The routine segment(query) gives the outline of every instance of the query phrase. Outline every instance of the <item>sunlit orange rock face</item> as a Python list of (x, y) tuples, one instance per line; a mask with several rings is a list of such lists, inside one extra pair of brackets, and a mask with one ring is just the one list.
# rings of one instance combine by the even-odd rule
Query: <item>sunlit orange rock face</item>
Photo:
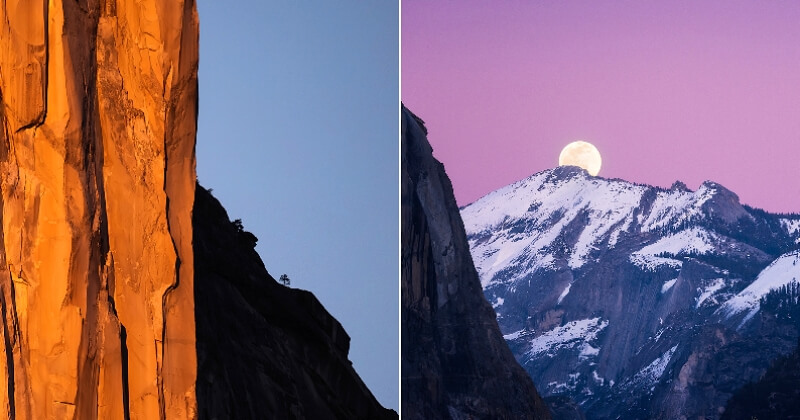
[(0, 348), (0, 418), (43, 419), (196, 418), (195, 392), (196, 368), (191, 211), (194, 200), (198, 25), (195, 3), (191, 0), (7, 0), (0, 3), (0, 176), (2, 231), (0, 235)]

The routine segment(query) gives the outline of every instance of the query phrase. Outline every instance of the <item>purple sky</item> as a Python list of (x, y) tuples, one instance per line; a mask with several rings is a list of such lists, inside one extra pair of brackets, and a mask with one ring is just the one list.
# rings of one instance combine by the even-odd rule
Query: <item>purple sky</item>
[(558, 154), (565, 144), (580, 139), (596, 144), (603, 158), (602, 176), (667, 187), (679, 179), (695, 190), (703, 180), (714, 180), (737, 193), (743, 203), (771, 211), (800, 213), (800, 2), (794, 1), (552, 1), (402, 0), (401, 65), (402, 101), (426, 122), (435, 156), (443, 162), (453, 183), (459, 205), (467, 204), (495, 189), (557, 164)]

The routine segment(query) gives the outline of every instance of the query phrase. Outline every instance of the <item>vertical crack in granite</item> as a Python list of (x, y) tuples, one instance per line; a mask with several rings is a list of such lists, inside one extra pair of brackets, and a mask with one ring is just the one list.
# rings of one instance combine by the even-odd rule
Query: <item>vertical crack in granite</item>
[(127, 333), (124, 325), (120, 325), (121, 361), (122, 373), (121, 377), (122, 385), (122, 392), (123, 412), (124, 420), (130, 420), (130, 399), (128, 387), (127, 385), (129, 376), (128, 369)]
[[(8, 414), (9, 418), (15, 418), (16, 413), (15, 404), (15, 393), (13, 343), (10, 335), (17, 332), (10, 321), (11, 317), (7, 303), (7, 297), (13, 296), (13, 291), (9, 290), (14, 285), (12, 280), (5, 257), (5, 250), (4, 231), (0, 228), (0, 318), (2, 318), (2, 330), (5, 360), (4, 364), (0, 364), (2, 381), (0, 385), (5, 387), (6, 393), (1, 401), (2, 409)], [(4, 111), (0, 109), (0, 144), (0, 159), (4, 158), (8, 152), (6, 141)], [(0, 226), (2, 226), (3, 215), (0, 211)], [(3, 207), (2, 196), (0, 194), (0, 208)]]
[(15, 418), (15, 392), (14, 367), (13, 346), (10, 337), (12, 332), (9, 328), (8, 310), (5, 296), (7, 295), (4, 289), (2, 295), (0, 295), (0, 301), (2, 313), (3, 329), (3, 334), (5, 348), (6, 366), (5, 372), (3, 372), (7, 393), (7, 399), (4, 405), (7, 407), (9, 418)]

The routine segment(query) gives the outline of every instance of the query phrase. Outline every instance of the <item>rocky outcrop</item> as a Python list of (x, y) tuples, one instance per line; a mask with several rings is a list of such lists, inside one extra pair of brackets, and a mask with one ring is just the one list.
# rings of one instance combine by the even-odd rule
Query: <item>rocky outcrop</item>
[(565, 396), (552, 396), (544, 398), (545, 402), (550, 410), (553, 420), (585, 420), (586, 418), (579, 405), (571, 399)]
[(446, 419), (491, 418), (499, 419), (550, 418), (548, 411), (529, 378), (514, 359), (500, 333), (493, 310), (484, 297), (469, 251), (464, 229), (454, 197), (451, 184), (441, 164), (433, 158), (423, 123), (404, 107), (402, 111), (401, 206), (401, 301), (401, 399), (403, 419)]
[(190, 217), (194, 198), (197, 89), (198, 22), (194, 1), (15, 1), (0, 4), (0, 125), (0, 171), (2, 175), (2, 237), (0, 241), (0, 283), (2, 310), (2, 340), (5, 357), (0, 358), (0, 416), (21, 419), (54, 419), (191, 418), (196, 416), (192, 230)]
[(791, 354), (780, 358), (774, 362), (761, 379), (756, 382), (748, 384), (734, 394), (727, 404), (721, 419), (725, 420), (778, 419), (791, 419), (800, 418), (800, 347)]
[(224, 209), (208, 191), (198, 186), (193, 216), (194, 233), (198, 366), (197, 395), (200, 419), (397, 419), (397, 414), (393, 411), (382, 408), (358, 376), (347, 358), (350, 338), (337, 320), (333, 318), (310, 292), (281, 286), (267, 271), (254, 248), (255, 237), (230, 221)]

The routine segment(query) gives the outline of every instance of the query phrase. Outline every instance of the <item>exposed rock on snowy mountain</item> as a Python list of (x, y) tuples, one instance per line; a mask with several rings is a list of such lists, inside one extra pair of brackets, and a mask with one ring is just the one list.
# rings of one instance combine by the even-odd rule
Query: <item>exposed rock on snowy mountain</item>
[(499, 330), (494, 313), (482, 293), (450, 182), (441, 164), (433, 158), (423, 123), (403, 106), (402, 113), (402, 144), (401, 217), (402, 235), (401, 281), (402, 297), (401, 402), (403, 419), (541, 419), (550, 417), (530, 378), (514, 359)]
[(515, 355), (545, 396), (560, 395), (572, 397), (585, 411), (588, 418), (673, 418), (696, 415), (718, 416), (733, 391), (763, 373), (771, 360), (792, 350), (798, 330), (771, 311), (760, 311), (759, 301), (769, 291), (799, 280), (800, 216), (772, 214), (740, 204), (738, 196), (717, 183), (705, 182), (694, 192), (678, 181), (668, 189), (591, 176), (578, 167), (560, 167), (538, 173), (491, 193), (461, 210), (473, 257), (486, 296), (497, 312), (498, 322)]

